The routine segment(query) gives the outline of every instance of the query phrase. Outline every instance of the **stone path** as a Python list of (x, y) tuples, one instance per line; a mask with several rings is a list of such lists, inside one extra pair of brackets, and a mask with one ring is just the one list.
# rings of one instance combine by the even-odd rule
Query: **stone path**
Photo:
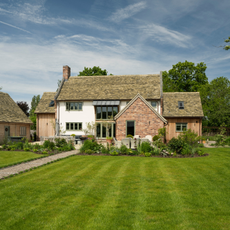
[(6, 168), (0, 169), (0, 179), (7, 177), (14, 174), (19, 174), (17, 173), (22, 172), (29, 169), (38, 167), (40, 166), (56, 160), (58, 159), (65, 158), (72, 155), (77, 155), (75, 154), (79, 153), (79, 150), (73, 150), (71, 151), (65, 152), (42, 158), (38, 159), (29, 162), (18, 164), (20, 165), (11, 166)]

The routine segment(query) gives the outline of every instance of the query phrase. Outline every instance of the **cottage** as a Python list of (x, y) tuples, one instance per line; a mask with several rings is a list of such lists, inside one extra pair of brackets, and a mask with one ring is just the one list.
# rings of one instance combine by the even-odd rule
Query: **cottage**
[[(167, 142), (173, 137), (178, 136), (180, 132), (189, 128), (201, 135), (201, 130), (203, 113), (199, 93), (180, 93), (163, 93), (162, 73), (158, 74), (140, 75), (99, 76), (80, 76), (72, 77), (70, 73), (70, 67), (64, 65), (63, 70), (63, 77), (58, 91), (54, 97), (47, 98), (46, 104), (39, 103), (37, 112), (43, 113), (49, 103), (53, 104), (53, 108), (49, 110), (55, 117), (56, 127), (56, 135), (59, 135), (60, 130), (64, 130), (66, 135), (76, 134), (77, 135), (83, 135), (87, 122), (96, 122), (96, 136), (99, 140), (108, 137), (114, 137), (118, 140), (125, 138), (127, 134), (138, 135), (142, 138), (148, 135), (154, 136), (158, 133), (158, 128), (166, 127), (167, 133)], [(48, 125), (42, 124), (39, 120), (38, 125), (39, 129), (47, 129)], [(43, 98), (48, 94), (44, 93)]]
[(7, 93), (0, 92), (0, 143), (2, 143), (4, 139), (9, 137), (12, 136), (17, 137), (15, 136), (25, 137), (29, 139), (30, 137), (30, 127), (33, 123), (32, 122), (25, 114), (21, 109), (13, 100)]

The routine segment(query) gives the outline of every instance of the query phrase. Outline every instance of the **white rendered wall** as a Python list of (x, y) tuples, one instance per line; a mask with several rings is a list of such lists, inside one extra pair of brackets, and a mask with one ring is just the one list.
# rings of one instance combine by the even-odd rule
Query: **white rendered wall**
[(66, 122), (81, 122), (82, 124), (82, 129), (85, 129), (86, 127), (86, 123), (89, 122), (95, 122), (95, 112), (94, 107), (92, 103), (94, 102), (90, 101), (91, 102), (86, 101), (88, 102), (83, 102), (82, 111), (66, 111), (66, 102), (59, 102), (60, 110), (58, 119), (60, 124), (60, 127), (65, 131), (64, 135), (69, 135), (73, 134), (78, 135), (82, 135), (86, 134), (82, 131), (76, 131), (72, 130), (70, 131), (66, 131)]

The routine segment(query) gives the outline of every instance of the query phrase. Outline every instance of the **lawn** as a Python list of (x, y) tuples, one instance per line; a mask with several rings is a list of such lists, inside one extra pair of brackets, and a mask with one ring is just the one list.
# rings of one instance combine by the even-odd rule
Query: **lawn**
[(0, 168), (5, 167), (10, 165), (14, 165), (14, 164), (22, 162), (39, 158), (46, 155), (42, 154), (36, 154), (32, 152), (16, 151), (0, 151)]
[(196, 158), (158, 158), (110, 156), (74, 156), (4, 180), (0, 181), (0, 229), (87, 229), (94, 230), (141, 229), (145, 230), (162, 229), (208, 229), (206, 230), (229, 229), (230, 219), (230, 148), (220, 148), (216, 149), (205, 149), (211, 156)]

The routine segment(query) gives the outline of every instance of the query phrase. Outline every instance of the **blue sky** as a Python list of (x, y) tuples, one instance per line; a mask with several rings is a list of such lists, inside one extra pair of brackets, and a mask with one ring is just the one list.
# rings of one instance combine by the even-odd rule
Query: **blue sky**
[(140, 1), (132, 0), (67, 0), (63, 1), (59, 0), (0, 0), (0, 86), (3, 92), (7, 92), (16, 101), (26, 101), (30, 104), (33, 95), (41, 95), (45, 92), (55, 91), (57, 87), (57, 80), (62, 78), (62, 65), (70, 65), (73, 77), (86, 67), (98, 66), (115, 75), (130, 74), (149, 74), (171, 69), (174, 64), (187, 60), (195, 63), (204, 62), (207, 66), (206, 75), (211, 80), (222, 75), (230, 80), (230, 52), (218, 47), (225, 45), (224, 40), (230, 36), (230, 22), (229, 18), (230, 6), (230, 0), (146, 0)]

